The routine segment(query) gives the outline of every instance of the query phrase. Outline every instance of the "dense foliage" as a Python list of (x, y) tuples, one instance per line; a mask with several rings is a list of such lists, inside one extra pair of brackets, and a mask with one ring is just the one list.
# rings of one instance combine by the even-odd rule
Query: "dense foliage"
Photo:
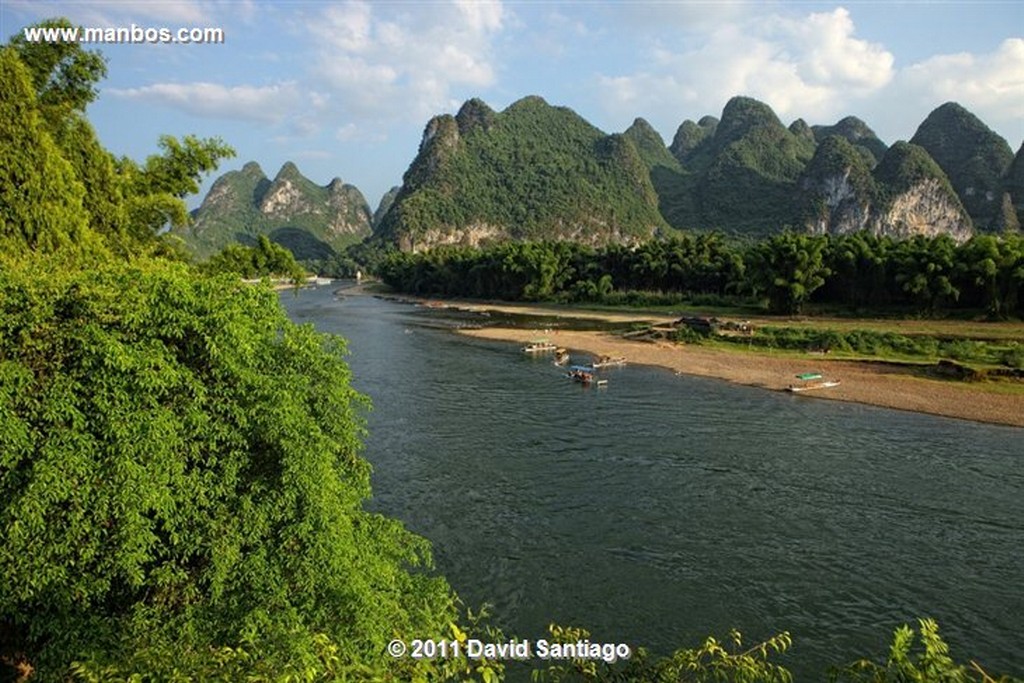
[(394, 521), (362, 511), (362, 502), (369, 494), (369, 466), (359, 455), (361, 400), (350, 387), (341, 341), (289, 323), (273, 292), (228, 278), (199, 278), (185, 266), (143, 262), (61, 273), (36, 262), (3, 270), (0, 282), (0, 387), (0, 573), (4, 580), (0, 612), (5, 651), (26, 652), (39, 673), (59, 675), (75, 658), (129, 664), (155, 647), (167, 658), (147, 663), (163, 678), (218, 645), (247, 644), (270, 670), (295, 666), (314, 656), (317, 633), (340, 645), (339, 657), (348, 667), (375, 661), (393, 635), (444, 635), (454, 614), (451, 592), (443, 580), (403, 569), (429, 563), (428, 546)]
[[(187, 218), (181, 197), (197, 190), (197, 179), (230, 150), (217, 140), (161, 138), (162, 153), (140, 163), (113, 157), (98, 142), (82, 111), (101, 71), (78, 68), (97, 62), (75, 47), (16, 44), (0, 48), (0, 248), (0, 679), (17, 670), (39, 680), (120, 680), (136, 674), (151, 680), (307, 677), (316, 670), (339, 677), (409, 679), (470, 672), (467, 665), (386, 658), (384, 646), (393, 637), (451, 636), (459, 612), (447, 582), (429, 573), (429, 546), (395, 521), (362, 510), (369, 491), (369, 466), (359, 455), (364, 400), (351, 389), (342, 341), (290, 323), (270, 289), (241, 283), (237, 275), (207, 275), (181, 262), (159, 228)], [(213, 263), (210, 270), (295, 270), (288, 252), (265, 239), (254, 250), (236, 249)], [(51, 64), (50, 78), (34, 77), (17, 48), (35, 65)], [(474, 664), (482, 673), (501, 669), (484, 662)]]
[(429, 122), (419, 154), (405, 174), (403, 186), (388, 213), (382, 218), (378, 233), (396, 242), (413, 244), (468, 228), (477, 228), (500, 235), (537, 239), (546, 235), (573, 236), (600, 242), (650, 236), (655, 229), (666, 226), (657, 209), (657, 199), (646, 168), (634, 146), (622, 136), (607, 136), (568, 109), (551, 106), (538, 97), (527, 97), (497, 114), (477, 99), (467, 102), (456, 117), (438, 116)]
[[(769, 312), (796, 313), (808, 302), (856, 310), (911, 311), (934, 314), (956, 308), (981, 309), (995, 318), (1024, 315), (1024, 239), (1017, 235), (980, 235), (959, 246), (946, 236), (899, 241), (863, 233), (834, 237), (784, 233), (751, 245), (736, 245), (715, 234), (684, 235), (664, 240), (652, 240), (632, 248), (614, 245), (596, 249), (573, 243), (545, 242), (503, 244), (481, 250), (448, 246), (417, 254), (393, 252), (378, 269), (386, 283), (409, 293), (517, 300), (557, 300), (615, 303), (673, 303), (685, 300), (724, 301), (738, 293), (767, 304)], [(644, 296), (626, 297), (627, 292), (644, 292)]]
[(304, 278), (305, 272), (295, 259), (291, 252), (279, 245), (271, 242), (267, 236), (260, 234), (255, 247), (246, 247), (236, 244), (229, 245), (202, 265), (203, 270), (212, 273), (236, 273), (247, 279), (269, 276), (285, 277), (297, 283)]
[[(84, 253), (126, 255), (170, 249), (157, 232), (168, 224), (174, 225), (188, 221), (182, 198), (198, 191), (198, 178), (234, 152), (218, 139), (202, 140), (189, 135), (180, 141), (167, 135), (159, 141), (164, 153), (150, 156), (143, 164), (111, 155), (99, 143), (81, 108), (87, 104), (93, 84), (81, 82), (80, 59), (67, 55), (67, 44), (17, 43), (0, 48), (0, 78), (3, 84), (0, 158), (0, 238), (7, 253), (25, 249), (46, 252), (69, 248)], [(35, 64), (53, 64), (57, 72), (49, 79), (42, 79), (22, 63), (22, 53)], [(56, 88), (53, 83), (75, 82), (75, 87)], [(39, 93), (33, 83), (42, 83)], [(59, 99), (66, 92), (66, 102)]]

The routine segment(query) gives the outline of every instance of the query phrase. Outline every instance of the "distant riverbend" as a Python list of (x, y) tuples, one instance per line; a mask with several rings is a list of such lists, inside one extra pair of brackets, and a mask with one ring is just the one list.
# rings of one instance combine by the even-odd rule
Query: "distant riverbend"
[(398, 518), (434, 545), (437, 566), (469, 606), (492, 603), (495, 621), (507, 634), (537, 641), (551, 622), (586, 627), (595, 642), (641, 644), (661, 654), (739, 629), (751, 643), (787, 629), (793, 635), (794, 649), (780, 660), (801, 681), (824, 681), (827, 666), (866, 656), (883, 657), (894, 627), (923, 616), (936, 618), (958, 661), (974, 657), (990, 672), (1024, 674), (1024, 521), (1024, 465), (1020, 429), (837, 401), (822, 401), (639, 365), (607, 369), (608, 387), (588, 388), (573, 383), (547, 358), (530, 358), (514, 343), (453, 334), (451, 329), (489, 322), (478, 314), (410, 306), (363, 296), (341, 297), (324, 288), (280, 295), (292, 319), (348, 338), (354, 386), (372, 398), (365, 455), (374, 466), (372, 509)]

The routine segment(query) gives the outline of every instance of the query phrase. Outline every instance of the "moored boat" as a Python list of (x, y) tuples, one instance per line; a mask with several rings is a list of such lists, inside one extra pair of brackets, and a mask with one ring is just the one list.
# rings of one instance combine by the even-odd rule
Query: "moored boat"
[(796, 385), (792, 384), (786, 387), (785, 391), (795, 393), (834, 387), (839, 386), (841, 382), (837, 379), (833, 380), (826, 380), (821, 373), (812, 372), (796, 374), (796, 378), (801, 380), (802, 384)]
[(522, 351), (526, 353), (544, 353), (556, 351), (558, 347), (546, 339), (536, 339), (531, 341), (528, 345), (523, 347)]
[(598, 368), (616, 366), (622, 366), (626, 364), (626, 360), (625, 357), (614, 357), (605, 355), (601, 355), (592, 363), (592, 367), (596, 369)]

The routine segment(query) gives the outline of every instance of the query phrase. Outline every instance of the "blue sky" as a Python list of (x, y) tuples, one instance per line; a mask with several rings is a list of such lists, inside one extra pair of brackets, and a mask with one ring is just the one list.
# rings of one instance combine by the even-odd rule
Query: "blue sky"
[(83, 26), (223, 27), (227, 41), (218, 45), (102, 45), (110, 71), (89, 114), (103, 142), (116, 153), (142, 158), (154, 151), (159, 134), (220, 136), (239, 153), (220, 170), (236, 169), (255, 159), (271, 177), (289, 159), (314, 181), (324, 185), (336, 176), (361, 188), (373, 208), (383, 193), (400, 179), (415, 154), (426, 122), (434, 113), (454, 113), (465, 99), (478, 96), (499, 110), (525, 95), (540, 95), (553, 104), (568, 106), (606, 132), (624, 131), (637, 116), (646, 118), (669, 143), (682, 120), (716, 115), (732, 95), (748, 95), (769, 103), (786, 124), (799, 117), (811, 124), (832, 123), (848, 113), (864, 119), (886, 143), (909, 138), (931, 110), (949, 99), (960, 102), (1006, 138), (1015, 152), (1024, 138), (1024, 2), (927, 2), (572, 2), (435, 1), (427, 2), (265, 2), (258, 0), (96, 0), (92, 1), (0, 0), (0, 32), (5, 38), (43, 17), (64, 16)]

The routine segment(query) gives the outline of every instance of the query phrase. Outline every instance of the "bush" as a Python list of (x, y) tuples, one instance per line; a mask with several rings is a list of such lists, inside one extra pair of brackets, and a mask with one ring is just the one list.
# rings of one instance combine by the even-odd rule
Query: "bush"
[(64, 677), (73, 660), (143, 672), (160, 680), (185, 675), (224, 648), (245, 648), (269, 671), (299, 669), (320, 655), (323, 636), (336, 645), (339, 666), (401, 671), (413, 664), (383, 655), (391, 637), (445, 636), (456, 615), (452, 592), (444, 580), (410, 567), (430, 567), (429, 545), (393, 520), (362, 510), (369, 491), (369, 465), (359, 456), (365, 400), (351, 388), (343, 341), (289, 322), (273, 291), (229, 277), (200, 278), (185, 265), (156, 262), (106, 266), (95, 271), (63, 271), (30, 259), (23, 267), (0, 269), (0, 575), (0, 661), (27, 660), (42, 680)]

